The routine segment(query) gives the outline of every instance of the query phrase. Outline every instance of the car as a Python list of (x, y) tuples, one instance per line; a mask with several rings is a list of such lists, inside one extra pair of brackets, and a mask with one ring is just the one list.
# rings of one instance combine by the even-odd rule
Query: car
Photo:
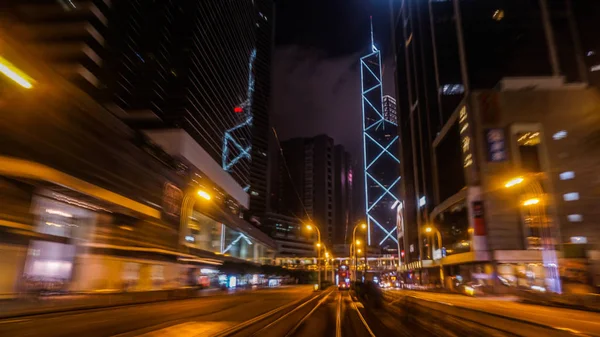
[(349, 290), (350, 288), (349, 284), (345, 282), (342, 282), (338, 284), (338, 289), (341, 290)]

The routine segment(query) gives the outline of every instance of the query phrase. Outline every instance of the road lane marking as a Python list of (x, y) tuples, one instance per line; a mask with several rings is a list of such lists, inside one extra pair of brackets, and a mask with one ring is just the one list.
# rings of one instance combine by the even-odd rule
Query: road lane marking
[(329, 298), (333, 292), (331, 292), (327, 295), (317, 303), (313, 309), (305, 316), (290, 330), (288, 332), (285, 336), (285, 337), (289, 337), (293, 335), (302, 324)]
[(342, 299), (342, 295), (343, 294), (339, 293), (338, 300), (338, 304), (336, 322), (336, 337), (341, 337), (342, 333), (341, 332), (341, 309)]
[(358, 308), (358, 304), (360, 304), (360, 307), (363, 308), (365, 307), (359, 302), (358, 301), (354, 307), (354, 308), (363, 324), (369, 333), (371, 337), (376, 337), (372, 330), (370, 328), (363, 316)]

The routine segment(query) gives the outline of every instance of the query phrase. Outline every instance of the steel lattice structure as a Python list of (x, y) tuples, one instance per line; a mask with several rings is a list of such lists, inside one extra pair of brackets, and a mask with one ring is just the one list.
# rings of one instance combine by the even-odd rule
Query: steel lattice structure
[[(240, 160), (245, 159), (251, 161), (252, 140), (246, 136), (251, 133), (252, 122), (253, 118), (252, 109), (255, 79), (253, 70), (257, 52), (255, 48), (251, 53), (249, 63), (249, 73), (246, 100), (236, 107), (240, 112), (235, 111), (240, 117), (238, 124), (224, 132), (222, 156), (222, 166), (225, 171), (231, 171), (234, 165), (236, 165)], [(249, 181), (244, 188), (245, 192), (250, 189)]]
[(363, 123), (364, 172), (366, 217), (368, 228), (368, 243), (371, 244), (371, 229), (373, 225), (382, 232), (374, 237), (380, 240), (379, 245), (390, 239), (397, 244), (396, 231), (396, 213), (393, 209), (400, 204), (398, 189), (398, 184), (400, 180), (399, 138), (396, 124), (384, 118), (383, 111), (383, 99), (381, 63), (381, 57), (380, 52), (375, 46), (373, 38), (373, 30), (371, 24), (371, 53), (360, 58)]

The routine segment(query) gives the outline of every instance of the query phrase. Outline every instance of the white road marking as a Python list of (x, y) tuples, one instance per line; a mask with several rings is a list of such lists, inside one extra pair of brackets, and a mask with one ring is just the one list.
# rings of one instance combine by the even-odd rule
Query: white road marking
[(361, 309), (365, 307), (360, 302), (356, 302), (354, 308), (360, 319), (365, 327), (369, 333), (371, 337), (376, 337), (375, 335), (368, 325), (366, 321), (360, 312), (358, 308), (360, 304)]
[(341, 329), (341, 309), (342, 299), (342, 295), (343, 294), (339, 293), (338, 300), (338, 304), (336, 320), (336, 337), (340, 337), (342, 336)]

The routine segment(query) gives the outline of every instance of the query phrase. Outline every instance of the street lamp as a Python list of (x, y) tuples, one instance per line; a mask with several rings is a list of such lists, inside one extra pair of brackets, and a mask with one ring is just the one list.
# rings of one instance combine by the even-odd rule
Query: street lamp
[(542, 241), (542, 255), (544, 266), (547, 272), (546, 281), (551, 280), (549, 286), (550, 290), (556, 293), (561, 293), (561, 284), (560, 275), (558, 267), (558, 260), (555, 246), (554, 245), (554, 236), (552, 230), (546, 221), (545, 206), (542, 202), (544, 191), (542, 186), (536, 174), (528, 174), (530, 175), (516, 177), (506, 182), (504, 186), (508, 189), (518, 185), (523, 185), (521, 189), (523, 195), (527, 188), (528, 194), (532, 197), (523, 201), (522, 206), (529, 208), (530, 215), (533, 213), (538, 219), (540, 230), (540, 238)]
[(307, 224), (306, 227), (307, 230), (311, 231), (315, 229), (317, 233), (317, 244), (316, 242), (317, 250), (317, 259), (318, 279), (318, 287), (320, 290), (321, 284), (321, 277), (320, 260), (321, 234), (319, 228), (310, 224)]
[[(444, 268), (441, 261), (442, 257), (442, 249), (443, 245), (442, 242), (442, 237), (440, 232), (437, 228), (432, 226), (429, 226), (425, 228), (425, 232), (427, 233), (431, 233), (435, 231), (437, 236), (439, 248), (440, 250), (440, 280), (443, 287), (444, 284)], [(432, 244), (431, 250), (432, 254), (432, 260), (434, 259), (433, 256), (433, 241)]]
[(211, 195), (207, 192), (203, 190), (198, 190), (197, 193), (198, 196), (206, 200), (211, 200)]
[(541, 201), (537, 198), (532, 198), (524, 201), (523, 204), (525, 206), (529, 206), (538, 204)]
[[(437, 236), (438, 243), (440, 251), (441, 251), (442, 247), (442, 239), (440, 231), (436, 228), (431, 226), (429, 226), (425, 228), (425, 232), (427, 233), (431, 233), (435, 231)], [(432, 260), (433, 258), (433, 243), (431, 248), (432, 254)]]

